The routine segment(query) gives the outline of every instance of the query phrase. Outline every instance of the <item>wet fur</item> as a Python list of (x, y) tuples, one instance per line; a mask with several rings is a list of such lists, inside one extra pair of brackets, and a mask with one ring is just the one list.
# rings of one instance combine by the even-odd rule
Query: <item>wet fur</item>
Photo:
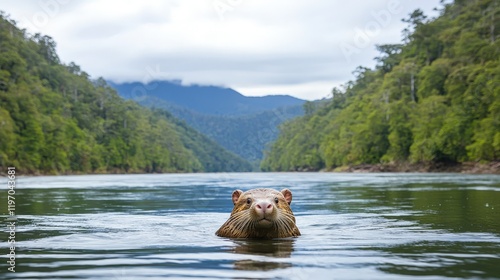
[[(267, 239), (293, 237), (301, 235), (299, 229), (297, 228), (295, 218), (289, 205), (291, 202), (291, 193), (287, 188), (279, 192), (273, 189), (255, 189), (245, 192), (237, 190), (233, 193), (233, 199), (234, 207), (229, 218), (219, 229), (215, 234), (222, 237), (237, 238), (263, 238)], [(254, 201), (265, 199), (267, 201), (272, 203), (274, 207), (273, 213), (270, 217), (272, 220), (272, 225), (268, 228), (259, 227), (257, 219), (253, 209), (254, 203), (248, 206), (247, 201), (248, 197)], [(274, 202), (274, 198), (278, 198), (278, 203)]]

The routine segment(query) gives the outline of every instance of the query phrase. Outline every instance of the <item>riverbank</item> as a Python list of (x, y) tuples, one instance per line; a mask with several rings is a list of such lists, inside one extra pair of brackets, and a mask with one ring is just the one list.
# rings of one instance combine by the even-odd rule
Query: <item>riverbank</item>
[[(68, 171), (59, 173), (55, 172), (51, 172), (31, 171), (25, 172), (24, 170), (18, 169), (16, 172), (16, 176), (30, 176), (28, 177), (35, 176), (61, 176), (84, 175), (103, 175), (126, 174), (136, 175), (141, 174), (175, 174), (198, 173), (203, 173), (201, 172), (192, 172), (176, 171), (156, 172), (131, 171), (127, 171), (118, 169), (107, 171), (97, 170), (93, 172), (84, 173), (82, 172), (76, 172)], [(8, 176), (5, 170), (0, 171), (0, 176)]]
[(349, 166), (339, 167), (332, 170), (323, 170), (327, 172), (343, 172), (364, 173), (387, 172), (396, 172), (407, 173), (411, 172), (424, 173), (433, 172), (454, 173), (477, 174), (500, 174), (500, 162), (490, 162), (486, 163), (470, 162), (465, 162), (463, 163), (420, 163), (416, 164), (412, 163), (395, 163), (373, 164), (365, 164)]
[[(475, 174), (500, 174), (500, 162), (490, 162), (486, 163), (470, 162), (463, 163), (420, 163), (416, 164), (412, 163), (395, 163), (373, 164), (364, 164), (338, 167), (334, 169), (328, 169), (320, 170), (320, 172), (337, 172), (366, 173), (381, 173), (385, 172), (404, 173), (452, 173)], [(24, 173), (18, 171), (18, 176), (54, 176), (77, 175), (93, 175), (116, 174), (165, 174), (163, 173), (150, 173), (133, 171), (125, 172), (126, 171), (116, 169), (111, 171), (98, 171), (90, 173), (73, 172), (57, 173), (50, 173), (32, 172)], [(299, 172), (318, 172), (316, 170), (303, 169), (305, 170), (296, 170)], [(166, 172), (174, 174), (188, 173), (190, 172)], [(0, 176), (6, 176), (6, 173), (0, 171)], [(201, 173), (199, 172), (191, 172), (194, 173)]]

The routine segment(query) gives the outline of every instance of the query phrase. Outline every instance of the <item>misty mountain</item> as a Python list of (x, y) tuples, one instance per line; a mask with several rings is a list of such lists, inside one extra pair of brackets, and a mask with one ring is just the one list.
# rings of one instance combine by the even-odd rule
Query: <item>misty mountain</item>
[(202, 85), (182, 85), (180, 81), (153, 81), (146, 84), (137, 82), (116, 84), (118, 83), (108, 82), (111, 86), (119, 92), (121, 96), (127, 99), (138, 100), (150, 97), (165, 101), (171, 104), (186, 108), (202, 114), (230, 116), (239, 115), (247, 115), (288, 106), (302, 105), (305, 101), (294, 97), (286, 95), (272, 95), (260, 97), (247, 97), (232, 89), (223, 87)]
[[(256, 168), (263, 157), (263, 152), (267, 144), (275, 140), (279, 132), (279, 125), (290, 119), (303, 115), (303, 105), (305, 101), (289, 96), (246, 97), (231, 89), (212, 86), (184, 86), (174, 82), (155, 82), (146, 85), (139, 83), (118, 84), (110, 83), (122, 97), (133, 100), (147, 107), (165, 109), (178, 118), (183, 120), (192, 127), (214, 140), (221, 146), (254, 163)], [(163, 88), (164, 92), (159, 92)]]

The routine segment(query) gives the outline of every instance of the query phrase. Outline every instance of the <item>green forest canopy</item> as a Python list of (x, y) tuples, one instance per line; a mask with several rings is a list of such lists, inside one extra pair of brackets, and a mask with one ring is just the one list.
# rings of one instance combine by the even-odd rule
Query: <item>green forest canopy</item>
[(381, 54), (376, 69), (360, 67), (354, 72), (356, 79), (348, 83), (341, 89), (333, 88), (331, 102), (318, 108), (306, 108), (307, 115), (282, 125), (279, 139), (273, 143), (261, 165), (261, 169), (277, 171), (333, 169), (340, 166), (381, 163), (420, 163), (441, 162), (500, 161), (500, 44), (499, 40), (500, 22), (500, 3), (494, 0), (459, 1), (449, 4), (442, 4), (440, 16), (430, 20), (419, 10), (413, 11), (405, 21), (410, 25), (404, 31), (404, 44), (382, 45), (377, 47)]
[(15, 22), (0, 11), (0, 167), (4, 170), (9, 166), (15, 166), (21, 173), (28, 174), (32, 173), (51, 174), (105, 172), (180, 172), (223, 171), (251, 171), (251, 165), (246, 161), (220, 147), (216, 143), (174, 118), (166, 111), (146, 109), (131, 101), (126, 101), (119, 97), (106, 83), (102, 77), (94, 81), (74, 63), (62, 64), (56, 52), (56, 45), (52, 38), (38, 34), (32, 36), (17, 28)]

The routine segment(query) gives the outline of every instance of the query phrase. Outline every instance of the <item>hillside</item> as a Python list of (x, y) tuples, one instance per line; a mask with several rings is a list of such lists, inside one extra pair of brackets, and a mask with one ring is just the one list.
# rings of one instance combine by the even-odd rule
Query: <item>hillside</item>
[(206, 114), (200, 113), (193, 110), (175, 105), (151, 96), (144, 96), (135, 100), (140, 104), (152, 108), (160, 108), (165, 109), (178, 118), (183, 120), (192, 127), (214, 140), (223, 147), (247, 160), (255, 163), (257, 170), (259, 164), (263, 157), (263, 153), (267, 144), (277, 139), (279, 131), (278, 129), (279, 125), (290, 119), (303, 115), (303, 110), (301, 105), (289, 106), (247, 115), (226, 116)]
[(213, 115), (231, 116), (232, 115), (246, 115), (274, 109), (287, 106), (300, 105), (305, 101), (286, 95), (275, 95), (259, 97), (247, 97), (232, 89), (223, 87), (199, 85), (183, 85), (179, 82), (173, 81), (153, 81), (146, 84), (137, 82), (129, 83), (108, 83), (122, 96), (127, 99), (137, 100), (146, 97), (151, 97), (168, 102), (168, 103), (192, 110), (199, 113)]
[(122, 97), (136, 101), (140, 104), (148, 107), (165, 109), (176, 117), (185, 121), (192, 127), (214, 140), (223, 147), (249, 161), (254, 163), (257, 170), (267, 144), (275, 140), (279, 134), (278, 126), (288, 120), (303, 115), (302, 105), (305, 101), (288, 96), (246, 97), (231, 89), (208, 86), (183, 86), (177, 83), (165, 81), (158, 81), (147, 84), (136, 83), (120, 84), (110, 83)]
[(334, 89), (332, 102), (282, 126), (279, 139), (272, 145), (261, 165), (264, 170), (310, 170), (331, 169), (343, 166), (386, 163), (391, 165), (479, 162), (500, 161), (500, 6), (497, 1), (489, 0), (458, 1), (442, 5), (439, 18), (429, 19), (418, 9), (405, 20), (409, 26), (404, 31), (404, 44), (381, 45), (377, 47), (381, 54), (377, 59), (379, 65), (374, 69), (359, 67), (355, 72), (356, 79), (346, 84), (343, 90)]
[(17, 28), (15, 23), (1, 12), (0, 19), (0, 165), (3, 171), (9, 166), (15, 166), (21, 174), (105, 173), (114, 172), (191, 172), (214, 171), (248, 171), (251, 167), (248, 162), (229, 152), (164, 111), (146, 109), (132, 101), (125, 101), (101, 78), (93, 80), (73, 62), (67, 65), (61, 63), (55, 49), (56, 45), (52, 38), (38, 34), (32, 36)]

